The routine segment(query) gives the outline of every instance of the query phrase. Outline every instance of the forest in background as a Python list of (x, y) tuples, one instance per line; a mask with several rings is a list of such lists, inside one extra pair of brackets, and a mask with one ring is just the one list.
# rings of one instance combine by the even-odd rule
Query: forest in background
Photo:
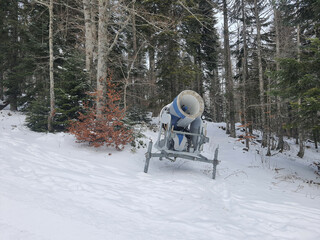
[(120, 103), (131, 122), (143, 121), (147, 112), (151, 111), (157, 115), (161, 108), (172, 101), (182, 90), (191, 89), (202, 95), (206, 103), (205, 115), (208, 120), (227, 123), (226, 133), (235, 138), (236, 123), (240, 122), (247, 148), (254, 135), (252, 130), (260, 130), (262, 137), (261, 145), (268, 148), (268, 155), (272, 149), (284, 150), (286, 146), (284, 137), (295, 138), (300, 147), (298, 156), (303, 157), (306, 140), (313, 141), (316, 147), (319, 141), (320, 121), (320, 0), (275, 1), (247, 0), (140, 0), (0, 0), (0, 96), (3, 106), (10, 103), (10, 109), (25, 111), (28, 115), (27, 124), (34, 131), (65, 131), (70, 120), (77, 117), (88, 97), (87, 92), (106, 91), (102, 81), (110, 71), (121, 95)]

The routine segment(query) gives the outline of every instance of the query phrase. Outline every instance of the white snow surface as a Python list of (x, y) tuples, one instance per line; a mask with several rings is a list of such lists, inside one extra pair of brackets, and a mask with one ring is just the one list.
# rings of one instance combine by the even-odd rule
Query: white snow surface
[[(212, 158), (215, 147), (219, 145), (219, 162), (216, 179), (211, 180), (212, 168), (211, 164), (178, 159), (175, 163), (167, 160), (151, 159), (148, 175), (143, 172), (146, 148), (142, 148), (132, 153), (129, 146), (122, 152), (107, 148), (96, 149), (75, 142), (75, 137), (67, 133), (46, 134), (33, 132), (24, 126), (25, 115), (3, 109), (0, 113), (0, 240), (31, 240), (46, 239), (50, 240), (163, 239), (221, 239), (225, 240), (242, 239), (320, 239), (320, 180), (312, 163), (320, 158), (319, 153), (310, 145), (303, 160), (296, 157), (298, 147), (291, 142), (291, 150), (271, 157), (265, 157), (265, 150), (253, 145), (248, 152), (243, 150), (244, 145), (239, 141), (228, 137), (220, 127), (224, 123), (208, 123), (208, 135), (211, 141), (205, 146), (204, 155)], [(144, 134), (155, 141), (158, 134), (148, 130)]]

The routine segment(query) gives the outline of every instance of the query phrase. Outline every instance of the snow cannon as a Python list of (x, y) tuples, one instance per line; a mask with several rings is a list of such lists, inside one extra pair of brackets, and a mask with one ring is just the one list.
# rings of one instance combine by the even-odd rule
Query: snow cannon
[[(171, 115), (171, 124), (175, 126), (175, 128), (180, 127), (184, 128), (190, 126), (188, 125), (194, 121), (194, 120), (202, 115), (204, 110), (204, 102), (202, 98), (199, 94), (194, 91), (190, 90), (185, 90), (180, 93), (173, 101), (170, 105), (169, 110), (169, 111)], [(167, 106), (163, 108), (164, 110)]]
[[(167, 149), (169, 150), (194, 152), (195, 151), (199, 151), (202, 144), (197, 143), (198, 136), (192, 134), (200, 134), (203, 130), (201, 117), (203, 113), (204, 109), (204, 102), (202, 98), (199, 94), (194, 91), (190, 90), (185, 90), (180, 93), (172, 102), (164, 107), (163, 108), (160, 113), (160, 130), (157, 141), (155, 147), (160, 150)], [(209, 140), (204, 136), (203, 137), (203, 143)], [(191, 135), (187, 134), (191, 133)]]
[(213, 163), (214, 167), (212, 176), (215, 178), (216, 166), (218, 163), (217, 157), (218, 153), (218, 148), (216, 148), (214, 159), (210, 160), (199, 153), (203, 150), (203, 145), (209, 141), (207, 134), (206, 125), (201, 117), (204, 111), (204, 102), (201, 96), (193, 90), (185, 90), (180, 93), (171, 103), (162, 108), (159, 117), (159, 131), (157, 140), (154, 147), (160, 152), (158, 153), (152, 153), (152, 148), (153, 142), (150, 141), (146, 155), (145, 173), (147, 173), (151, 157), (159, 157), (161, 161), (164, 158), (174, 162), (178, 158), (182, 158), (190, 160)]

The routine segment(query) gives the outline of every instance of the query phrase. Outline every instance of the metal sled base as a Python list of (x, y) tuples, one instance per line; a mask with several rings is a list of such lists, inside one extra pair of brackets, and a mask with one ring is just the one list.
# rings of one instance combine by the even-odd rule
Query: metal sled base
[(215, 149), (214, 158), (213, 160), (210, 160), (204, 156), (200, 154), (196, 154), (185, 152), (180, 152), (169, 150), (163, 150), (162, 149), (160, 153), (152, 153), (152, 147), (153, 143), (154, 142), (150, 141), (148, 146), (148, 150), (146, 154), (146, 160), (144, 170), (145, 173), (149, 172), (148, 171), (150, 159), (153, 157), (159, 157), (159, 159), (165, 158), (171, 161), (175, 161), (176, 158), (181, 158), (196, 161), (204, 162), (209, 163), (213, 165), (213, 168), (212, 179), (215, 179), (216, 175), (216, 168), (218, 164), (218, 147)]

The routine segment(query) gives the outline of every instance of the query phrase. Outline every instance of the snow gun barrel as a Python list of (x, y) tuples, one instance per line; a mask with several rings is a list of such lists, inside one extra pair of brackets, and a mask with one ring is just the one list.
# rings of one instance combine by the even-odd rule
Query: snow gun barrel
[(180, 127), (185, 128), (190, 124), (196, 119), (202, 115), (204, 110), (204, 102), (202, 98), (199, 94), (194, 91), (190, 90), (185, 90), (180, 93), (173, 101), (170, 105), (169, 110), (171, 117), (171, 126), (174, 126), (174, 128)]

